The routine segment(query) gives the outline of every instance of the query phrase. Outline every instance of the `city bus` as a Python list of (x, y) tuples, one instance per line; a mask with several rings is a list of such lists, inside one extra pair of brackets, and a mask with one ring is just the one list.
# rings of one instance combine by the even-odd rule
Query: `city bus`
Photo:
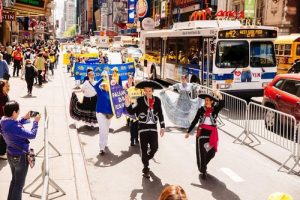
[(156, 76), (160, 79), (173, 83), (180, 81), (181, 75), (188, 74), (193, 82), (198, 82), (213, 88), (218, 88), (223, 91), (239, 96), (245, 96), (250, 97), (262, 95), (264, 86), (268, 84), (275, 77), (277, 70), (275, 53), (274, 48), (274, 41), (277, 36), (277, 28), (273, 27), (259, 26), (248, 27), (241, 25), (239, 21), (226, 21), (208, 20), (206, 21), (195, 21), (175, 23), (172, 29), (166, 30), (143, 31), (141, 34), (141, 48), (144, 54), (145, 61), (144, 64), (146, 77), (150, 72), (151, 66), (155, 65)]
[(278, 74), (283, 74), (287, 73), (295, 61), (296, 59), (300, 59), (300, 34), (290, 34), (292, 35), (278, 36), (278, 37), (275, 41), (275, 49), (276, 57), (278, 68)]

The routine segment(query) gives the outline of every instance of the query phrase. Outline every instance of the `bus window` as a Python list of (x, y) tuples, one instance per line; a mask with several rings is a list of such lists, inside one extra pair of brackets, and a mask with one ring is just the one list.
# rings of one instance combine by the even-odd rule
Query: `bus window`
[(186, 51), (186, 42), (188, 42), (184, 39), (177, 39), (177, 53), (178, 57), (177, 58), (177, 62), (181, 64), (187, 64), (188, 62)]
[(174, 39), (169, 39), (167, 42), (167, 62), (170, 62), (175, 63), (176, 61), (176, 40)]
[(291, 54), (291, 44), (286, 44), (285, 46), (284, 55), (286, 55), (290, 56)]
[(220, 68), (243, 68), (248, 66), (249, 64), (249, 45), (247, 41), (219, 41), (217, 47), (216, 62), (216, 66)]
[(275, 54), (278, 55), (279, 54), (278, 51), (278, 44), (275, 44)]
[(147, 38), (146, 41), (146, 45), (145, 43), (146, 47), (146, 50), (151, 51), (152, 49), (152, 39)]
[(296, 53), (297, 56), (300, 56), (300, 44), (297, 44)]
[(284, 45), (279, 45), (278, 55), (284, 55)]
[(250, 63), (251, 67), (272, 67), (276, 66), (276, 62), (274, 52), (273, 42), (267, 42), (261, 41), (263, 42), (251, 42), (251, 51), (250, 49), (251, 54)]
[(161, 39), (159, 38), (153, 38), (153, 47), (152, 51), (159, 52), (160, 54), (161, 50)]
[(199, 53), (199, 38), (188, 38), (188, 45), (187, 50), (188, 62), (190, 64), (199, 64), (199, 57), (198, 59)]

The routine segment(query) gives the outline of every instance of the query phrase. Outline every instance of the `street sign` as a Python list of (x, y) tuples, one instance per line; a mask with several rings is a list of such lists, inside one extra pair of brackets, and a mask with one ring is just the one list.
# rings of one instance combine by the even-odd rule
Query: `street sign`
[(4, 21), (16, 21), (16, 16), (15, 12), (11, 11), (3, 11), (2, 18)]

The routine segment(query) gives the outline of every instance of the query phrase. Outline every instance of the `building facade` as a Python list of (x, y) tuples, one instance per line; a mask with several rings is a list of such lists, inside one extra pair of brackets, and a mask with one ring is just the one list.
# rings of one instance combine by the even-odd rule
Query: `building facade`
[(75, 0), (68, 0), (64, 2), (64, 12), (63, 21), (65, 24), (64, 29), (65, 31), (69, 29), (67, 28), (73, 27), (71, 26), (76, 25), (76, 5)]

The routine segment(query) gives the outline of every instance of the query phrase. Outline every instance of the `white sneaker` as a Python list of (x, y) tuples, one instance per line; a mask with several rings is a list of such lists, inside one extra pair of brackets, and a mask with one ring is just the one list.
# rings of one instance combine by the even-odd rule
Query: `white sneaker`
[(4, 155), (0, 155), (0, 159), (5, 160), (7, 160), (7, 155), (5, 153)]

